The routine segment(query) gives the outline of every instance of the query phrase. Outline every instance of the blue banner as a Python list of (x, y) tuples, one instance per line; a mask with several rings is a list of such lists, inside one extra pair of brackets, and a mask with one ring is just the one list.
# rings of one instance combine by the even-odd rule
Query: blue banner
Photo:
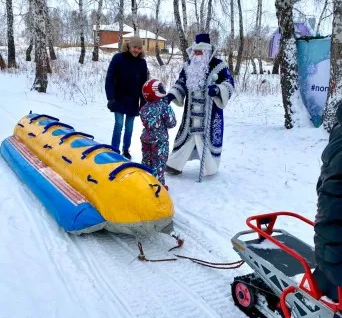
[(311, 119), (315, 127), (319, 127), (321, 125), (323, 112), (326, 102), (329, 88), (330, 70), (330, 55), (331, 38), (297, 39), (298, 61), (299, 87), (304, 104), (308, 111), (311, 117)]

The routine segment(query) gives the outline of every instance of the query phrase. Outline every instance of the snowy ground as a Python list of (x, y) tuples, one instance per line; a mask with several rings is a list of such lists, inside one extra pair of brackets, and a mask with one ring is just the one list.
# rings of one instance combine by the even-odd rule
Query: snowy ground
[[(26, 186), (20, 182), (0, 156), (0, 318), (34, 318), (45, 317), (122, 318), (128, 317), (157, 318), (194, 318), (245, 317), (233, 303), (230, 290), (230, 284), (235, 276), (250, 272), (247, 264), (236, 270), (219, 270), (202, 267), (185, 260), (166, 263), (147, 263), (136, 260), (139, 253), (135, 238), (103, 232), (78, 237), (67, 234), (60, 228)], [(219, 173), (198, 183), (199, 162), (188, 163), (181, 176), (166, 176), (176, 211), (174, 220), (176, 230), (185, 240), (184, 247), (176, 253), (216, 262), (230, 262), (240, 259), (230, 244), (231, 237), (239, 231), (247, 229), (244, 221), (248, 216), (271, 211), (285, 210), (297, 212), (314, 220), (316, 205), (315, 187), (321, 165), (320, 156), (329, 136), (323, 130), (308, 127), (288, 131), (283, 128), (283, 112), (280, 93), (265, 96), (239, 92), (231, 101), (225, 111), (225, 126), (224, 149)], [(39, 94), (29, 90), (32, 84), (32, 75), (0, 74), (0, 140), (10, 136), (18, 120), (30, 111), (51, 115), (83, 132), (94, 135), (96, 140), (102, 143), (110, 143), (113, 123), (112, 114), (107, 110), (104, 92), (99, 90), (87, 99), (87, 105), (81, 103), (63, 93), (58, 83), (51, 83), (46, 94)], [(174, 239), (160, 234), (141, 239), (147, 258), (166, 258), (174, 255), (166, 251), (174, 245)], [(313, 229), (291, 219), (284, 219), (279, 225), (312, 245)], [(139, 162), (141, 158), (139, 137), (141, 130), (140, 120), (136, 118), (132, 149), (133, 160)], [(170, 141), (172, 145), (177, 129), (172, 129)], [(180, 122), (182, 109), (175, 109)], [(105, 74), (98, 74), (102, 79)]]

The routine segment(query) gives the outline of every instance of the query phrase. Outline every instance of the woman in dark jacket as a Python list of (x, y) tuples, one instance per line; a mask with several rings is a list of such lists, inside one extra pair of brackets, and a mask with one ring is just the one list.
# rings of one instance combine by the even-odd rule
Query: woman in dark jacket
[(105, 87), (108, 103), (108, 107), (115, 117), (115, 121), (111, 145), (120, 153), (120, 142), (123, 125), (125, 125), (125, 129), (123, 141), (123, 154), (126, 158), (131, 159), (129, 151), (133, 129), (134, 118), (139, 115), (139, 106), (145, 103), (142, 94), (142, 87), (148, 78), (148, 72), (146, 60), (144, 59), (143, 42), (139, 37), (132, 37), (129, 42), (123, 44), (122, 52), (115, 54), (109, 66), (107, 73)]
[(324, 295), (325, 295), (336, 301), (337, 299), (337, 286), (342, 286), (342, 100), (338, 106), (336, 114), (337, 122), (333, 128), (329, 138), (329, 142), (322, 154), (322, 164), (321, 173), (317, 184), (318, 202), (318, 208), (315, 223), (315, 251), (317, 266), (314, 273), (317, 282)]

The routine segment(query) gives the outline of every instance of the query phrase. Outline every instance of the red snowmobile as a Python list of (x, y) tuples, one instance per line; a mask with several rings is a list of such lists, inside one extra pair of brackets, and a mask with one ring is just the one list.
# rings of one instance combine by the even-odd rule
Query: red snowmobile
[[(278, 216), (288, 216), (296, 218), (312, 226), (313, 222), (297, 214), (290, 212), (275, 212), (249, 217), (246, 222), (252, 230), (243, 231), (236, 234), (232, 239), (233, 248), (247, 264), (253, 269), (254, 273), (245, 276), (235, 277), (231, 286), (233, 299), (236, 305), (249, 317), (285, 318), (319, 318), (337, 318), (342, 317), (342, 287), (338, 287), (338, 303), (335, 303), (324, 297), (311, 273), (316, 267), (314, 248), (284, 230), (274, 228)], [(243, 240), (242, 236), (251, 238), (251, 234), (253, 239)]]

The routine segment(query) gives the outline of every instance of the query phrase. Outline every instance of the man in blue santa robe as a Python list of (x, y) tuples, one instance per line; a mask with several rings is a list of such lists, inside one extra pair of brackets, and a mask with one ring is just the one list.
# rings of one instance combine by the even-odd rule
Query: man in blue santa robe
[(190, 60), (184, 63), (183, 68), (176, 83), (172, 86), (167, 97), (169, 102), (173, 101), (176, 105), (182, 107), (184, 104), (184, 111), (181, 124), (175, 140), (173, 150), (167, 162), (167, 172), (174, 174), (180, 174), (184, 166), (188, 160), (201, 159), (204, 153), (203, 170), (203, 176), (215, 174), (218, 171), (222, 149), (223, 131), (224, 127), (223, 116), (223, 110), (226, 106), (229, 99), (232, 95), (234, 87), (234, 82), (227, 65), (222, 60), (215, 57), (216, 50), (215, 46), (210, 44), (210, 39), (208, 34), (199, 34), (191, 47), (187, 49)]

